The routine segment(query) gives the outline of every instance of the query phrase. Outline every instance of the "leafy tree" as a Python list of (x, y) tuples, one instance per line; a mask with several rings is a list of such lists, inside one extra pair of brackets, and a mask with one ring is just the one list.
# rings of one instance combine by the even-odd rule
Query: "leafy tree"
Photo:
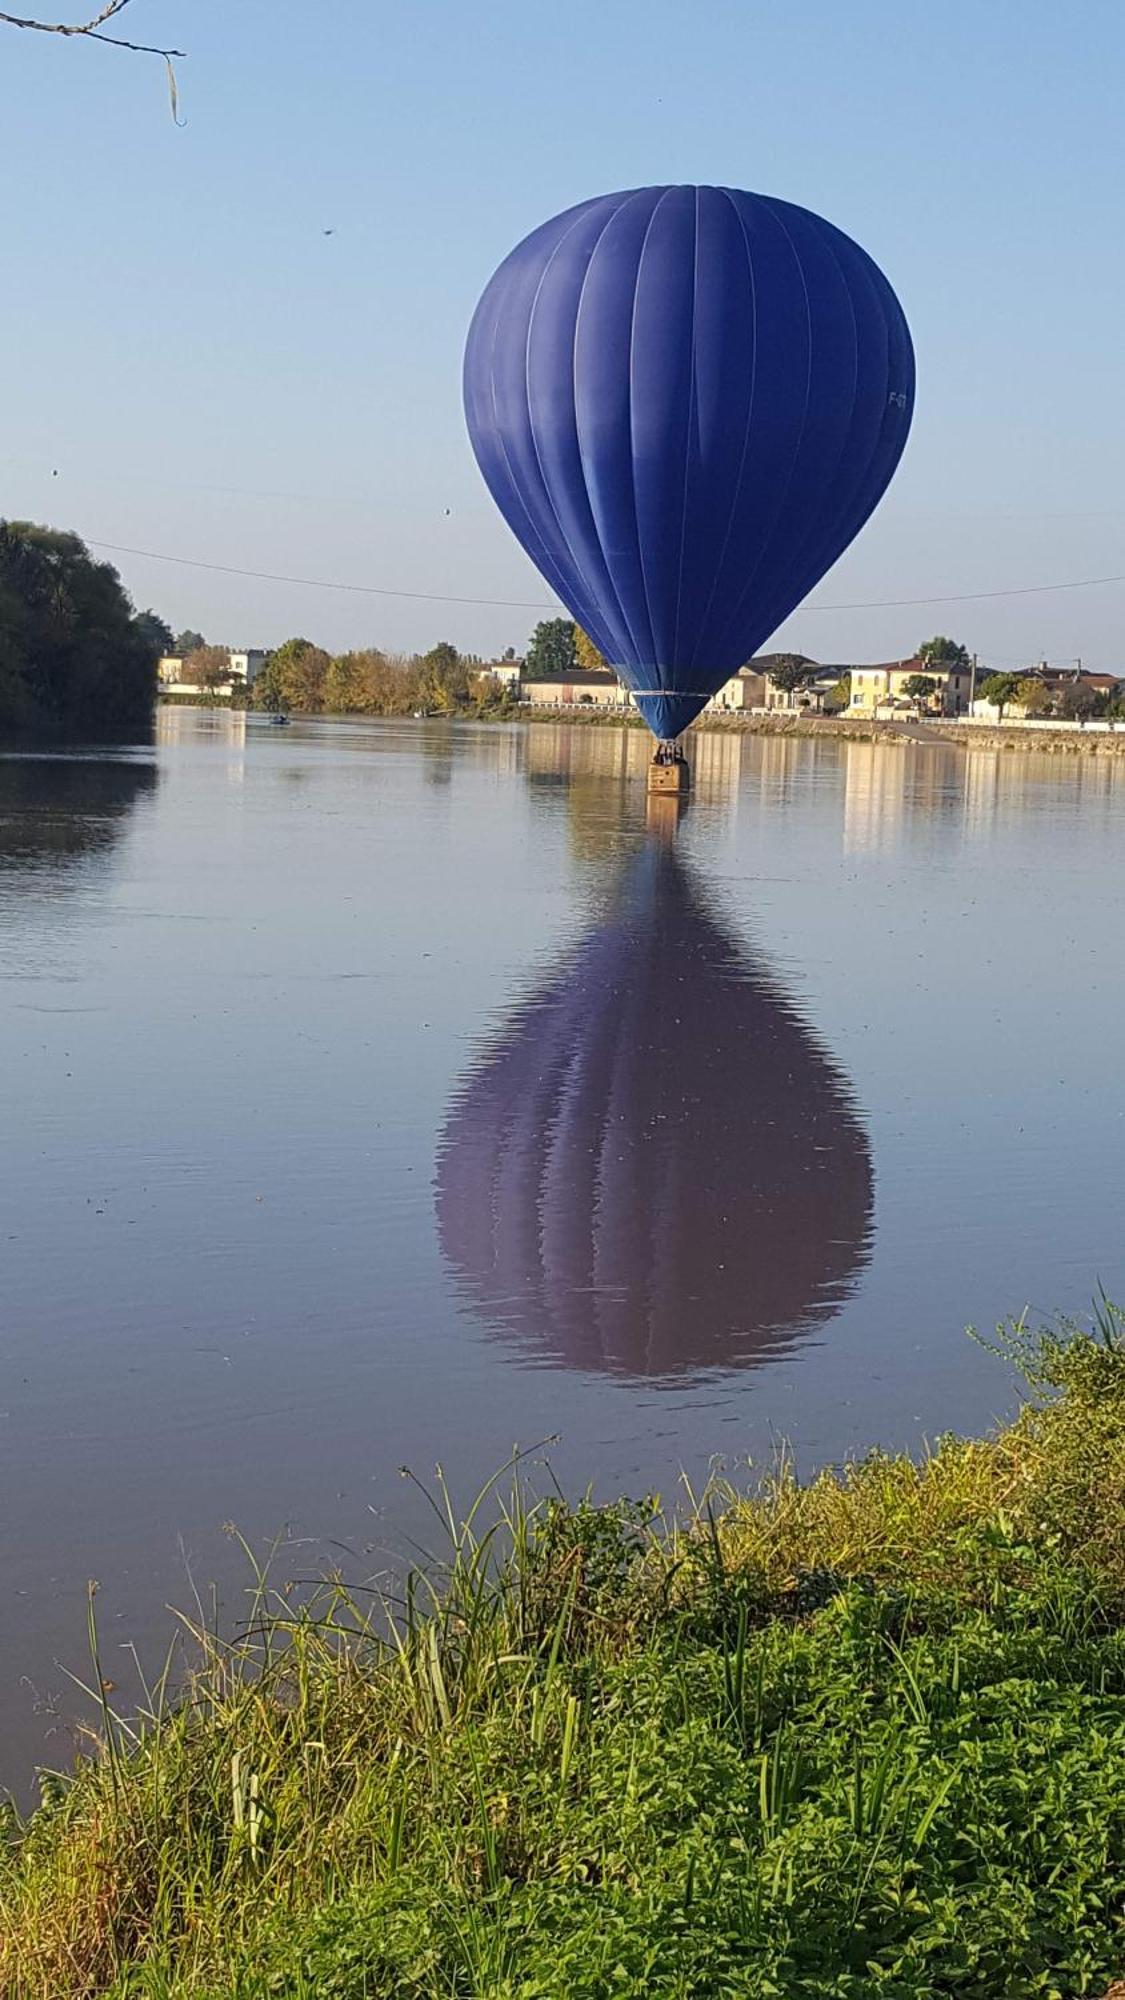
[(134, 615), (134, 627), (149, 646), (155, 659), (172, 653), (174, 649), (173, 635), (171, 629), (163, 619), (150, 608)]
[(1050, 691), (1044, 682), (1036, 677), (1030, 676), (1020, 680), (1014, 697), (1028, 717), (1043, 716), (1051, 706), (1051, 696)]
[(928, 702), (937, 689), (938, 683), (933, 677), (919, 673), (914, 673), (907, 678), (903, 685), (903, 692), (910, 699), (920, 704)]
[(205, 645), (195, 649), (184, 658), (183, 677), (185, 682), (210, 692), (231, 680), (230, 655), (227, 648), (216, 645)]
[(851, 697), (851, 673), (844, 673), (828, 692), (825, 698), (825, 709), (839, 713), (849, 706)]
[(576, 628), (570, 619), (558, 618), (539, 622), (533, 631), (525, 660), (525, 678), (534, 679), (545, 674), (570, 674), (577, 668)]
[(443, 640), (421, 657), (419, 679), (419, 693), (424, 706), (447, 712), (468, 699), (469, 669), (456, 647)]
[(938, 635), (922, 643), (917, 649), (916, 658), (930, 666), (959, 667), (966, 671), (971, 664), (970, 655), (964, 646), (943, 635)]
[(1101, 705), (1098, 692), (1079, 680), (1066, 685), (1059, 696), (1059, 711), (1067, 720), (1085, 720), (1097, 713)]
[(1021, 676), (1015, 673), (1008, 672), (990, 675), (983, 683), (980, 692), (983, 698), (998, 709), (999, 719), (1003, 718), (1004, 709), (1009, 702), (1018, 699), (1019, 690), (1022, 683)]
[(155, 692), (155, 653), (113, 566), (95, 560), (78, 536), (25, 522), (0, 522), (0, 719), (17, 724), (106, 729), (134, 724), (149, 714)]
[(335, 657), (329, 663), (324, 682), (324, 707), (331, 712), (388, 715), (409, 713), (418, 703), (419, 674), (414, 661), (393, 661), (377, 649), (364, 649)]
[(581, 627), (575, 624), (574, 633), (575, 660), (578, 668), (585, 671), (606, 670), (608, 664), (600, 651)]
[(330, 659), (326, 651), (304, 638), (295, 637), (286, 641), (271, 654), (255, 682), (253, 696), (255, 707), (277, 711), (291, 709), (297, 712), (318, 713), (325, 707), (325, 686)]
[(190, 654), (204, 647), (207, 643), (202, 633), (190, 628), (186, 628), (174, 637), (168, 650), (178, 656), (186, 658)]
[(767, 674), (768, 681), (785, 694), (791, 695), (814, 679), (818, 670), (817, 663), (797, 654), (780, 654), (770, 663)]

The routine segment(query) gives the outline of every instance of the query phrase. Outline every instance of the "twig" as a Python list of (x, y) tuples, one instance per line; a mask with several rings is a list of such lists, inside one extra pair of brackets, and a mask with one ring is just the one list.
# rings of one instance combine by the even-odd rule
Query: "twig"
[(142, 44), (102, 32), (106, 24), (120, 15), (131, 0), (109, 0), (107, 4), (89, 21), (83, 24), (52, 23), (18, 16), (0, 10), (0, 23), (27, 30), (96, 40), (134, 52), (154, 54), (168, 61), (172, 58), (184, 59), (186, 52), (177, 49)]

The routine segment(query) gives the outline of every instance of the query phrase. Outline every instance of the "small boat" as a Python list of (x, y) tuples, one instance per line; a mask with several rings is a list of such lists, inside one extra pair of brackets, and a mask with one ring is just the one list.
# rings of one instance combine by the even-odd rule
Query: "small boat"
[(271, 726), (288, 726), (289, 720), (288, 716), (279, 712), (275, 712), (270, 715), (269, 719)]

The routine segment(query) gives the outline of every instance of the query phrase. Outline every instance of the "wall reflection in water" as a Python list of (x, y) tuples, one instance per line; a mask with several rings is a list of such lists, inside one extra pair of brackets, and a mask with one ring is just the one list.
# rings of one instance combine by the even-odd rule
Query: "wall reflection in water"
[(845, 1078), (765, 969), (732, 937), (711, 894), (670, 838), (652, 835), (625, 863), (608, 914), (543, 989), (520, 1005), (461, 1085), (447, 1119), (437, 1162), (437, 1211), (441, 1242), (463, 1296), (488, 1326), (540, 1362), (662, 1380), (761, 1361), (828, 1320), (853, 1288), (870, 1252), (873, 1176), (867, 1141)]

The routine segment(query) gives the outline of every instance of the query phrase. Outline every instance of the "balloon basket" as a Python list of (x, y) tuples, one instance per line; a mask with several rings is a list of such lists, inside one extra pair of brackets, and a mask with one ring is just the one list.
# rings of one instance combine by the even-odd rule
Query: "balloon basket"
[(690, 789), (690, 768), (685, 757), (677, 746), (661, 744), (648, 768), (647, 789), (650, 795), (679, 797), (687, 794)]

